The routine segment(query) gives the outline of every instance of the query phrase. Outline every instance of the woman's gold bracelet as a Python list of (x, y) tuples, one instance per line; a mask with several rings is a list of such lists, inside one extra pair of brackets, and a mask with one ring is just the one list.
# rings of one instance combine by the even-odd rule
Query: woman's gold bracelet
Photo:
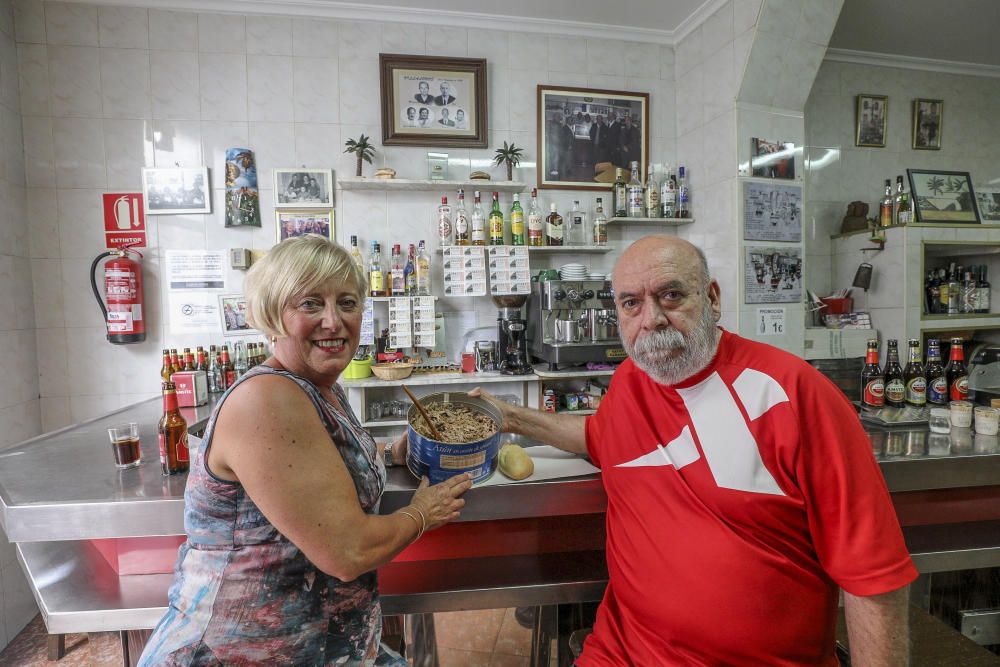
[(414, 507), (414, 508), (420, 515), (421, 519), (419, 522), (415, 515), (407, 508), (403, 507), (397, 511), (407, 516), (413, 520), (418, 526), (418, 533), (414, 540), (415, 541), (421, 537), (426, 528), (426, 520), (422, 512), (418, 509)]

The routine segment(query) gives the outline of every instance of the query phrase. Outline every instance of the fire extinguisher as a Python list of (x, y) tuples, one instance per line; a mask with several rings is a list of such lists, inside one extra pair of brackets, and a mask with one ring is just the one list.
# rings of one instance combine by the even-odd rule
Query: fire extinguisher
[[(129, 253), (142, 258), (141, 253), (131, 248), (131, 244), (124, 244), (116, 249), (103, 252), (94, 259), (90, 271), (91, 285), (96, 299), (104, 315), (107, 329), (107, 339), (114, 344), (126, 344), (142, 342), (146, 339), (143, 309), (144, 309), (141, 264), (130, 258)], [(104, 257), (114, 257), (104, 265), (104, 300), (98, 288), (96, 281), (96, 271), (99, 264)]]

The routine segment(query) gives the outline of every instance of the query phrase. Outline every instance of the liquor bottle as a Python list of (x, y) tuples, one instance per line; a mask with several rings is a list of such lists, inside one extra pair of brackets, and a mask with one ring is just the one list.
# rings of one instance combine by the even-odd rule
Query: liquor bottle
[(182, 364), (178, 356), (177, 350), (174, 348), (170, 348), (171, 374), (175, 372), (180, 372), (182, 369)]
[(628, 217), (641, 217), (645, 214), (643, 186), (639, 177), (639, 165), (638, 161), (632, 161), (630, 166), (631, 168), (631, 176), (627, 186), (627, 213)]
[(399, 244), (394, 244), (392, 249), (391, 272), (391, 296), (405, 296), (405, 264), (401, 254), (401, 249)]
[(931, 314), (939, 313), (941, 309), (941, 296), (940, 283), (938, 279), (936, 270), (930, 270), (925, 283), (926, 299), (926, 313)]
[(938, 275), (940, 308), (937, 312), (940, 314), (947, 314), (949, 307), (949, 293), (947, 273), (945, 269), (939, 269), (937, 273)]
[(673, 218), (677, 217), (676, 203), (677, 199), (676, 182), (673, 174), (667, 174), (661, 187), (661, 209), (663, 218)]
[(518, 194), (514, 193), (510, 215), (511, 239), (511, 245), (520, 246), (525, 245), (525, 235), (524, 214), (520, 203)]
[(179, 411), (175, 384), (171, 382), (164, 382), (162, 386), (163, 408), (164, 412), (158, 424), (158, 435), (161, 470), (163, 475), (170, 475), (186, 472), (189, 468), (189, 455), (187, 437), (187, 423)]
[(441, 203), (438, 208), (437, 215), (437, 222), (436, 227), (439, 240), (441, 246), (446, 246), (453, 245), (453, 232), (451, 210), (446, 196), (441, 196)]
[(207, 365), (205, 352), (203, 346), (197, 346), (196, 353), (196, 363), (195, 370), (202, 371), (207, 371)]
[(350, 250), (351, 257), (361, 272), (365, 272), (365, 264), (363, 255), (358, 246), (358, 239), (356, 235), (351, 235), (350, 239), (351, 245), (351, 252)]
[(474, 246), (485, 246), (487, 237), (486, 220), (481, 204), (480, 192), (475, 190), (474, 197), (474, 204), (471, 219), (471, 244)]
[(464, 189), (458, 189), (458, 203), (453, 215), (454, 226), (455, 230), (455, 245), (462, 246), (467, 246), (471, 244), (471, 239), (468, 215), (466, 209), (465, 204)]
[(493, 192), (493, 200), (491, 212), (489, 216), (489, 245), (504, 245), (504, 219), (503, 214), (500, 208), (498, 192)]
[[(416, 276), (417, 296), (430, 296), (430, 274), (431, 266), (430, 257), (426, 249), (424, 240), (420, 240), (417, 253), (415, 270)], [(477, 194), (477, 203), (478, 201), (478, 192)]]
[(949, 361), (945, 369), (949, 392), (949, 400), (968, 400), (968, 384), (967, 371), (964, 359), (963, 339), (959, 338), (951, 338)]
[(224, 388), (227, 390), (232, 387), (236, 380), (235, 368), (231, 360), (227, 344), (223, 345), (221, 353), (221, 374), (224, 381)]
[(948, 291), (948, 295), (947, 314), (951, 315), (958, 314), (961, 310), (961, 290), (959, 280), (959, 273), (960, 269), (956, 270), (955, 263), (951, 263), (947, 287)]
[(183, 371), (195, 371), (194, 356), (190, 348), (184, 348), (183, 355)]
[(899, 225), (904, 225), (909, 224), (912, 220), (912, 212), (909, 194), (905, 190), (902, 175), (898, 175), (896, 181), (896, 192), (894, 200), (894, 224)]
[(964, 314), (973, 313), (977, 312), (978, 306), (978, 282), (974, 279), (972, 270), (967, 270), (964, 274), (964, 278), (961, 284), (960, 312)]
[(170, 358), (169, 349), (162, 349), (162, 364), (160, 372), (160, 376), (164, 382), (169, 382), (172, 371), (172, 364)]
[(628, 213), (628, 190), (624, 175), (624, 170), (621, 168), (616, 168), (616, 178), (613, 187), (613, 201), (614, 217), (627, 217)]
[(235, 359), (234, 364), (234, 377), (237, 379), (246, 373), (249, 368), (246, 351), (241, 341), (234, 344), (234, 355)]
[(602, 246), (607, 244), (607, 219), (604, 213), (602, 197), (596, 198), (596, 208), (593, 227), (592, 241), (594, 245)]
[(527, 238), (529, 246), (538, 247), (544, 245), (544, 221), (537, 200), (537, 190), (532, 187), (531, 196), (531, 201), (528, 213), (528, 225)]
[(564, 226), (562, 216), (558, 214), (556, 203), (550, 203), (550, 213), (547, 217), (546, 222), (546, 245), (551, 246), (562, 246), (564, 243)]
[(686, 171), (686, 167), (680, 166), (678, 173), (677, 193), (678, 191), (677, 212), (676, 217), (681, 218), (686, 218), (690, 217), (691, 196), (689, 186), (687, 182)]
[(578, 200), (574, 200), (570, 215), (570, 219), (569, 228), (567, 234), (567, 245), (584, 245), (586, 241), (586, 213), (580, 209), (580, 205)]
[(207, 372), (208, 389), (210, 393), (220, 393), (224, 391), (223, 385), (223, 381), (221, 377), (221, 369), (218, 356), (215, 345), (211, 345), (209, 352), (209, 364)]
[(903, 374), (903, 370), (899, 362), (898, 345), (896, 339), (889, 339), (887, 345), (887, 363), (885, 369), (885, 405), (900, 408), (905, 406), (906, 385)]
[(879, 224), (883, 227), (888, 227), (892, 225), (893, 221), (893, 206), (894, 202), (890, 180), (886, 178), (884, 188), (884, 195), (880, 204), (880, 211)]
[(247, 364), (248, 370), (252, 368), (257, 365), (257, 361), (256, 342), (249, 342), (247, 345), (247, 350), (246, 354), (247, 358)]
[(874, 409), (883, 407), (885, 399), (885, 377), (878, 361), (878, 354), (879, 344), (877, 339), (872, 339), (867, 342), (866, 362), (861, 374), (861, 387), (862, 403), (864, 407)]
[(660, 187), (655, 178), (655, 171), (654, 167), (651, 163), (648, 168), (647, 180), (645, 186), (645, 217), (654, 218), (659, 218), (661, 213), (660, 200)]
[(369, 296), (374, 297), (382, 297), (387, 295), (387, 287), (385, 283), (385, 276), (382, 268), (380, 254), (380, 245), (373, 241), (369, 259), (368, 279), (369, 285)]
[(977, 313), (991, 313), (991, 285), (987, 279), (987, 265), (980, 265), (979, 279), (977, 283), (978, 293), (978, 297), (977, 301), (978, 307)]
[(406, 264), (404, 268), (404, 278), (405, 294), (408, 296), (415, 296), (417, 293), (417, 287), (415, 271), (415, 245), (411, 243), (408, 248), (408, 252)]
[(927, 346), (927, 362), (925, 370), (927, 402), (932, 405), (942, 406), (948, 403), (948, 384), (944, 367), (941, 360), (940, 345), (938, 339), (928, 339)]
[(909, 339), (908, 344), (908, 363), (904, 369), (905, 395), (905, 400), (908, 405), (922, 408), (926, 403), (926, 391), (927, 387), (924, 368), (921, 363), (922, 358), (919, 339)]

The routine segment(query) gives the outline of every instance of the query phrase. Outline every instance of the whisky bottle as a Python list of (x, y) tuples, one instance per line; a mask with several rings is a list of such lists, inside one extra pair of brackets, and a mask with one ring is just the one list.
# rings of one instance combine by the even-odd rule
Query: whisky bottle
[(558, 214), (556, 203), (550, 203), (550, 213), (546, 220), (546, 245), (551, 246), (562, 246), (564, 243), (564, 226), (562, 216)]
[(510, 217), (511, 239), (511, 245), (520, 246), (525, 245), (525, 235), (524, 216), (519, 199), (519, 195), (514, 192)]
[(882, 227), (888, 227), (892, 225), (893, 221), (893, 209), (894, 199), (892, 193), (890, 180), (886, 178), (884, 188), (884, 195), (881, 201), (880, 208), (880, 216), (879, 220)]
[(527, 233), (529, 246), (538, 247), (544, 245), (544, 221), (537, 200), (537, 190), (532, 187), (531, 198), (528, 215), (528, 231)]

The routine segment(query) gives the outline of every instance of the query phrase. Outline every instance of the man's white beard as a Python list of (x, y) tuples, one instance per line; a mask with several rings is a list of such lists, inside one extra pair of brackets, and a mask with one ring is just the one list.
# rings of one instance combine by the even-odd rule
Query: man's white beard
[(636, 365), (658, 383), (666, 385), (674, 385), (698, 373), (710, 363), (716, 352), (719, 336), (710, 302), (703, 303), (701, 320), (687, 337), (674, 328), (650, 332), (640, 337), (632, 344), (622, 341), (629, 356)]

